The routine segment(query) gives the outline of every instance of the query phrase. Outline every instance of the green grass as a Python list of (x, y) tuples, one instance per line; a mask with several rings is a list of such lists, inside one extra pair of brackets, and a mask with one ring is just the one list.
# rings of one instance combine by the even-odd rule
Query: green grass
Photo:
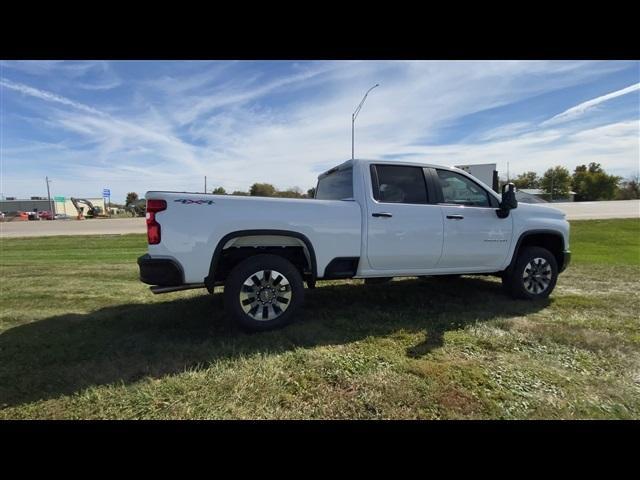
[(320, 282), (316, 290), (307, 290), (306, 308), (294, 324), (280, 331), (250, 335), (239, 333), (224, 317), (220, 292), (210, 296), (198, 290), (155, 296), (137, 279), (136, 258), (146, 251), (144, 235), (6, 239), (0, 241), (1, 294), (0, 329), (0, 418), (640, 418), (640, 220), (610, 220), (572, 222), (572, 262), (548, 302), (514, 301), (503, 294), (498, 280), (491, 277), (465, 277), (454, 280), (397, 280), (388, 285), (364, 286), (360, 280)]
[[(640, 259), (640, 221), (633, 220), (596, 220), (572, 222), (572, 229), (570, 242), (574, 261), (581, 265), (596, 264), (605, 265), (640, 265)], [(574, 242), (575, 237), (578, 241)]]

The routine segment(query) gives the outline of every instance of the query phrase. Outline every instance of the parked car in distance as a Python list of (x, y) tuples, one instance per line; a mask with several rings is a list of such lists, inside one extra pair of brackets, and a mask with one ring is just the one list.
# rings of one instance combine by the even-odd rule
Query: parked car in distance
[(55, 214), (54, 219), (57, 220), (70, 220), (74, 217), (72, 217), (66, 214)]
[(54, 218), (54, 216), (51, 211), (40, 211), (42, 212), (38, 212), (38, 217), (42, 220), (53, 220)]
[(304, 300), (304, 284), (313, 289), (317, 280), (354, 278), (375, 279), (473, 274), (500, 276), (506, 291), (514, 297), (534, 300), (547, 297), (554, 289), (558, 275), (570, 263), (569, 226), (562, 211), (542, 205), (518, 204), (513, 185), (509, 184), (501, 196), (469, 174), (459, 169), (428, 164), (367, 160), (350, 160), (320, 175), (314, 199), (267, 198), (157, 191), (146, 192), (148, 253), (138, 259), (141, 281), (151, 285), (154, 294), (194, 288), (205, 288), (212, 294), (215, 286), (224, 285), (225, 310), (245, 329), (258, 331), (281, 327), (293, 319)]

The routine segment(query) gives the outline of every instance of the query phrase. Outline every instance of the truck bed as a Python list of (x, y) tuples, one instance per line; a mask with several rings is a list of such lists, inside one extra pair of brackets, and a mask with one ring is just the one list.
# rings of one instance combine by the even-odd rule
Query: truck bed
[(359, 204), (354, 201), (347, 201), (240, 196), (158, 191), (148, 191), (145, 196), (146, 200), (153, 199), (166, 200), (167, 209), (157, 213), (155, 218), (161, 227), (161, 243), (148, 246), (148, 253), (155, 258), (169, 258), (177, 261), (183, 269), (185, 283), (201, 283), (209, 274), (209, 269), (214, 251), (225, 235), (240, 231), (254, 232), (279, 230), (295, 232), (305, 236), (314, 245), (318, 277), (322, 278), (326, 267), (332, 259), (339, 257), (359, 257), (361, 250), (362, 213)]

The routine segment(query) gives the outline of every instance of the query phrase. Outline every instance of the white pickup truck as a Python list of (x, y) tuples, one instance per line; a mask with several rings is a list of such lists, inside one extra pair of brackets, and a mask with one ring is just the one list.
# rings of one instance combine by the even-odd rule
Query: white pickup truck
[(264, 198), (177, 192), (151, 191), (146, 193), (148, 253), (138, 259), (141, 281), (151, 285), (154, 294), (194, 288), (205, 288), (212, 293), (215, 286), (224, 285), (225, 310), (246, 330), (265, 330), (282, 326), (291, 320), (303, 303), (304, 284), (313, 289), (316, 280), (360, 278), (373, 282), (399, 277), (416, 277), (471, 274), (491, 274), (500, 276), (508, 293), (517, 298), (534, 299), (547, 297), (554, 289), (558, 275), (570, 263), (569, 226), (562, 211), (545, 206), (517, 203), (513, 186), (509, 185), (500, 196), (489, 187), (462, 170), (440, 166), (392, 161), (350, 160), (320, 175), (314, 199)]

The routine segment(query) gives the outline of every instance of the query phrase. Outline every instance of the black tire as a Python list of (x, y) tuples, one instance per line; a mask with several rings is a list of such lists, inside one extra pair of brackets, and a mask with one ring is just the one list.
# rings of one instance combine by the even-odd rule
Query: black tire
[(515, 264), (512, 270), (502, 275), (502, 282), (505, 289), (512, 297), (516, 298), (533, 300), (547, 298), (554, 289), (557, 281), (558, 273), (557, 261), (552, 253), (546, 249), (541, 247), (525, 247), (519, 253)]
[[(300, 273), (293, 264), (284, 258), (276, 255), (262, 254), (250, 257), (239, 263), (230, 273), (225, 282), (224, 291), (225, 311), (238, 325), (242, 329), (246, 331), (265, 331), (283, 327), (292, 320), (296, 312), (302, 305), (304, 301), (304, 287), (302, 278)], [(266, 272), (270, 272), (267, 280)]]
[(387, 283), (393, 280), (393, 277), (374, 277), (370, 278), (366, 278), (364, 281), (365, 285), (378, 285)]

